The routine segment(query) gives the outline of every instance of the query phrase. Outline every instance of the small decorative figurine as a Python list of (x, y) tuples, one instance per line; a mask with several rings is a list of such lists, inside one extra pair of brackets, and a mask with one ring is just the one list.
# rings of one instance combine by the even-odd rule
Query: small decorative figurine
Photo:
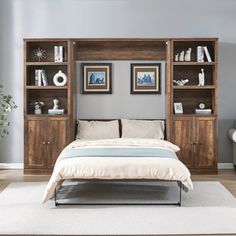
[(183, 79), (179, 80), (173, 80), (173, 82), (177, 84), (179, 86), (183, 86), (190, 81), (187, 79), (183, 80)]
[(199, 83), (198, 86), (204, 86), (205, 84), (205, 77), (204, 70), (205, 69), (201, 68), (201, 73), (198, 74)]
[(59, 105), (59, 100), (58, 99), (54, 99), (53, 101), (54, 107), (53, 105), (53, 110), (57, 110), (59, 107), (58, 103)]
[(186, 60), (184, 61), (191, 61), (191, 54), (192, 48), (190, 48), (186, 51), (185, 55), (184, 59)]
[(179, 54), (177, 54), (179, 53), (175, 54), (175, 61), (179, 61)]
[(179, 56), (179, 61), (184, 61), (184, 51), (181, 51), (180, 55)]

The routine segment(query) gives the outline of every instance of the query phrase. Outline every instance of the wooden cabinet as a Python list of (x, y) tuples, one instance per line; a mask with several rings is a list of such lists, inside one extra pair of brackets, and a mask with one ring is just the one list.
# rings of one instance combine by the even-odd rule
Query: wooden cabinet
[(60, 153), (63, 149), (69, 142), (70, 141), (69, 136), (69, 130), (68, 119), (66, 118), (55, 117), (53, 118), (48, 118), (47, 120), (47, 124), (49, 136), (47, 140), (48, 144), (48, 150), (47, 167), (49, 168), (53, 168), (54, 164)]
[(28, 168), (46, 168), (47, 164), (46, 159), (47, 151), (45, 147), (46, 141), (46, 134), (45, 129), (46, 131), (46, 125), (45, 118), (41, 117), (34, 117), (27, 119), (25, 122), (25, 134), (27, 135), (27, 139), (25, 139), (25, 166)]
[(178, 117), (174, 119), (172, 130), (172, 136), (171, 138), (172, 142), (179, 146), (181, 149), (177, 154), (181, 161), (186, 164), (188, 168), (190, 168), (194, 166), (194, 158), (192, 146), (193, 138), (193, 121), (191, 118), (185, 117)]
[[(74, 135), (76, 115), (76, 100), (74, 99), (76, 94), (76, 87), (74, 81), (74, 45), (72, 40), (66, 39), (26, 39), (24, 42), (24, 110), (25, 130), (25, 137), (24, 168), (25, 172), (37, 173), (42, 172), (48, 172), (52, 169), (57, 158), (61, 151), (68, 143), (74, 139)], [(62, 86), (55, 86), (53, 78), (59, 71), (63, 72), (67, 78), (67, 83)], [(49, 114), (49, 109), (52, 109), (54, 105), (53, 99), (58, 99), (59, 103), (59, 109), (64, 109), (64, 114), (53, 115)], [(59, 46), (63, 48), (63, 59), (58, 62), (55, 57), (55, 46)], [(40, 113), (35, 114), (34, 108), (36, 102), (41, 102), (43, 106)], [(41, 57), (38, 56), (39, 52), (42, 53)], [(41, 79), (41, 83), (37, 82)]]
[(25, 133), (27, 137), (25, 140), (25, 169), (52, 169), (58, 156), (62, 150), (70, 141), (68, 133), (69, 127), (68, 118), (62, 117), (26, 117)]
[(217, 168), (216, 157), (216, 141), (217, 134), (216, 119), (213, 117), (196, 117), (195, 120), (195, 168), (201, 169), (204, 168), (211, 168), (215, 169)]
[(175, 144), (179, 146), (181, 150), (177, 154), (181, 161), (186, 164), (188, 168), (193, 171), (205, 171), (212, 172), (217, 171), (217, 166), (216, 159), (217, 161), (216, 142), (217, 137), (216, 126), (216, 117), (196, 117), (192, 116), (180, 117), (175, 116), (173, 120), (172, 129), (172, 134), (171, 139)]

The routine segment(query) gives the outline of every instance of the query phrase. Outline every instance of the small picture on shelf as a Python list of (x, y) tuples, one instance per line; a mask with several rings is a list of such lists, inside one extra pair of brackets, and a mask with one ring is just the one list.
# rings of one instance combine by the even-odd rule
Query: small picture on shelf
[(160, 88), (160, 78), (161, 64), (159, 63), (143, 63), (141, 64), (131, 64), (131, 94), (150, 94), (155, 93), (159, 94), (161, 93)]
[(175, 114), (183, 114), (183, 107), (181, 102), (175, 102), (174, 105), (174, 110)]
[(112, 92), (112, 64), (110, 63), (83, 63), (81, 64), (82, 78), (82, 93), (84, 94), (88, 94), (90, 93), (97, 94), (101, 93), (106, 94), (104, 93), (111, 94)]

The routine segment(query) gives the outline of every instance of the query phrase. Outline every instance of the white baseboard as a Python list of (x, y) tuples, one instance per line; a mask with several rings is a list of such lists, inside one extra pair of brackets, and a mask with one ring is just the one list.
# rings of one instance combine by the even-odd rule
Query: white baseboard
[(218, 163), (218, 169), (234, 169), (234, 164), (232, 163)]
[[(24, 165), (23, 163), (0, 163), (0, 169), (23, 169)], [(234, 164), (232, 163), (218, 163), (218, 169), (234, 169)]]
[(23, 163), (0, 163), (0, 169), (23, 169), (24, 165)]

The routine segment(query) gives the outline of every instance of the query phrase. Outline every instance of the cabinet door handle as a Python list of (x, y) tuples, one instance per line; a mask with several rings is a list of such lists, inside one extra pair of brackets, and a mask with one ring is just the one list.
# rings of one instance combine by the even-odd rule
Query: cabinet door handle
[(44, 145), (47, 143), (44, 141), (41, 143)]
[(50, 144), (50, 141), (48, 141), (47, 144)]

